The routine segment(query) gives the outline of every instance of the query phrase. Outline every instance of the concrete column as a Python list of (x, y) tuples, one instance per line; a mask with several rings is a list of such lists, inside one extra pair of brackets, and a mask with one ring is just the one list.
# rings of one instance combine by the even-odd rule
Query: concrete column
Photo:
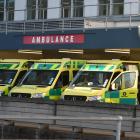
[(110, 0), (110, 7), (108, 15), (113, 15), (113, 0)]
[(50, 19), (60, 18), (61, 16), (61, 7), (60, 9), (61, 5), (61, 0), (48, 0), (48, 7), (47, 14), (47, 18)]
[(25, 11), (27, 3), (26, 4), (26, 0), (15, 0), (15, 7), (14, 20), (17, 21), (26, 19), (26, 11)]
[(6, 4), (6, 0), (4, 0), (4, 21), (6, 21), (7, 17)]
[(35, 17), (36, 21), (38, 18), (38, 11), (39, 11), (38, 7), (39, 3), (38, 0), (36, 0), (36, 13)]
[(71, 17), (73, 17), (74, 9), (74, 4), (73, 0), (71, 0)]

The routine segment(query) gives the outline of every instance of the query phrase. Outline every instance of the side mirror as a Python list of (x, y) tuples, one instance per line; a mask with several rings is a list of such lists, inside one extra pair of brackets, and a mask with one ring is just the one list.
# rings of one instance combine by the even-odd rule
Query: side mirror
[(115, 83), (114, 82), (111, 86), (111, 90), (118, 90), (118, 85)]

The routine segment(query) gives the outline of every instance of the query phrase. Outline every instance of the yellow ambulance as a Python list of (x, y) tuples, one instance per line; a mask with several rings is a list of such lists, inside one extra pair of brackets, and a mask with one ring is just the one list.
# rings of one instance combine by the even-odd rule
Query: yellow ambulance
[(65, 90), (61, 97), (63, 100), (76, 101), (95, 101), (111, 103), (127, 104), (136, 105), (140, 99), (139, 94), (138, 86), (139, 66), (139, 62), (133, 61), (110, 60), (109, 60), (90, 60), (85, 64), (75, 77), (73, 81), (71, 82), (69, 87)]
[(47, 100), (59, 100), (61, 94), (69, 84), (70, 80), (71, 82), (73, 78), (78, 71), (85, 63), (85, 61), (81, 60), (73, 60), (65, 58), (66, 59), (51, 59), (41, 60), (36, 63), (32, 66), (30, 70), (25, 76), (21, 82), (15, 87), (12, 89), (9, 95), (9, 96), (21, 98), (44, 98)]
[(22, 78), (30, 67), (34, 62), (30, 60), (16, 59), (1, 59), (0, 62), (0, 96), (7, 96), (9, 92), (11, 89), (12, 88), (18, 84), (18, 83)]

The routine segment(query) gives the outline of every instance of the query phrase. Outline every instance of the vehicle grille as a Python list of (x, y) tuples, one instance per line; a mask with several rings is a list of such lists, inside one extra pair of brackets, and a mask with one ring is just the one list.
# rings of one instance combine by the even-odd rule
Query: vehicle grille
[(31, 94), (25, 93), (11, 93), (11, 97), (24, 98), (31, 98)]
[(87, 97), (85, 96), (77, 96), (65, 95), (64, 98), (64, 100), (75, 101), (86, 101)]

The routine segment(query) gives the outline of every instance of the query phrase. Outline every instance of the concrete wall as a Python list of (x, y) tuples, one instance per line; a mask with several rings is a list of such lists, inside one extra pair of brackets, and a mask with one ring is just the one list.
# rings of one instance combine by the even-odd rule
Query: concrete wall
[[(45, 124), (52, 125), (50, 124), (57, 125), (70, 127), (83, 128), (94, 128), (104, 130), (116, 130), (116, 128), (117, 122), (113, 121), (90, 121), (89, 122), (88, 117), (117, 117), (121, 115), (121, 116), (126, 117), (134, 117), (135, 113), (135, 106), (111, 104), (100, 103), (94, 102), (83, 103), (73, 102), (57, 102), (57, 103), (45, 101), (41, 99), (33, 99), (35, 100), (29, 99), (22, 99), (4, 98), (0, 98), (0, 115), (18, 115), (22, 116), (27, 115), (39, 117), (56, 116), (78, 117), (87, 117), (87, 121), (80, 121), (76, 120), (70, 121), (61, 120), (63, 121), (44, 120), (40, 119), (36, 120), (30, 119), (29, 120), (25, 119), (16, 119), (18, 118), (10, 119), (8, 120), (14, 120), (15, 123), (20, 122), (29, 123), (27, 122), (38, 124)], [(133, 131), (135, 126), (133, 122), (126, 121), (124, 122), (123, 120), (122, 125), (122, 130), (125, 131)]]
[[(102, 104), (95, 103), (81, 104), (77, 105), (79, 104), (72, 105), (70, 102), (70, 104), (66, 103), (62, 104), (61, 103), (57, 105), (57, 116), (67, 116), (72, 117), (70, 116), (79, 117), (87, 117), (87, 121), (80, 121), (76, 120), (72, 121), (56, 121), (56, 124), (63, 125), (79, 127), (86, 128), (93, 128), (107, 130), (116, 130), (116, 126), (117, 122), (113, 121), (90, 121), (89, 122), (88, 117), (117, 117), (120, 115), (124, 117), (133, 117), (133, 107), (128, 108), (124, 106)], [(127, 122), (123, 122), (122, 126), (122, 130), (125, 131), (132, 131), (132, 129), (133, 123), (128, 121)]]

